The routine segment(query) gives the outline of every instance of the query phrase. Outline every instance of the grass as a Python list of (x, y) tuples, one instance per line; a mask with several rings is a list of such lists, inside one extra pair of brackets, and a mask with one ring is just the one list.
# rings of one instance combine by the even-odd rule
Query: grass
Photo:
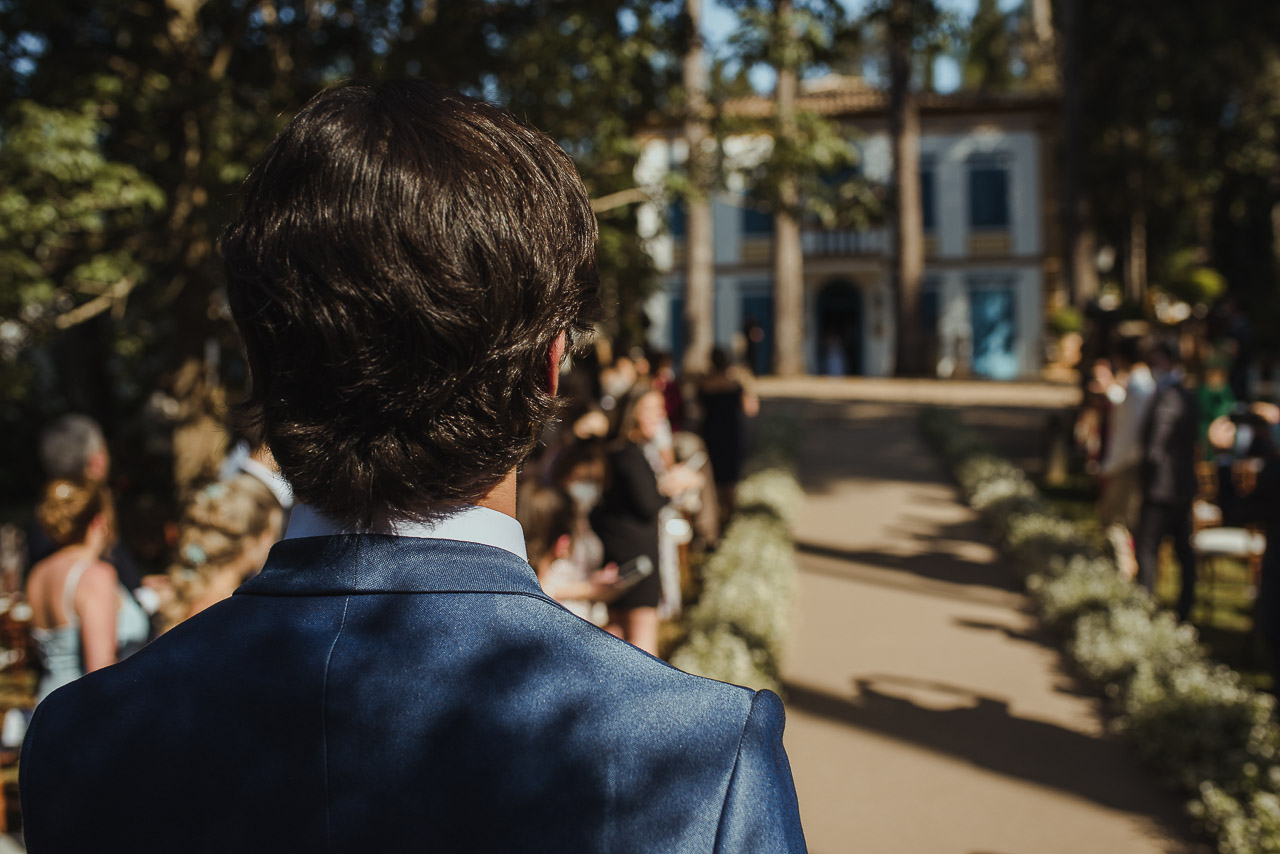
[[(1257, 689), (1273, 691), (1273, 680), (1254, 631), (1254, 591), (1250, 570), (1246, 562), (1222, 559), (1199, 567), (1196, 604), (1191, 612), (1191, 621), (1211, 655), (1239, 672), (1244, 680)], [(1103, 533), (1096, 514), (1097, 492), (1087, 475), (1077, 475), (1061, 486), (1037, 485), (1056, 512), (1080, 525), (1101, 544)], [(1180, 571), (1170, 546), (1167, 542), (1162, 550), (1155, 595), (1166, 608), (1173, 608), (1180, 592)]]

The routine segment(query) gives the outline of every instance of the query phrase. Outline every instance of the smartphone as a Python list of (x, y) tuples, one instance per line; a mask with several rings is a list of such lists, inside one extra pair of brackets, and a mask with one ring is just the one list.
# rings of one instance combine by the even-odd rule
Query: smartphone
[(653, 573), (654, 567), (652, 559), (646, 555), (641, 555), (619, 566), (616, 585), (618, 589), (623, 590), (630, 589)]

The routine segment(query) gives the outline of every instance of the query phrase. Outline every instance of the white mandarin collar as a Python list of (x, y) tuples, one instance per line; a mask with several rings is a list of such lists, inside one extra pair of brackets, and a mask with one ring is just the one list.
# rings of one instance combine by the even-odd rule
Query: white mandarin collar
[(294, 504), (284, 539), (356, 533), (373, 533), (404, 537), (451, 540), (476, 543), (503, 549), (527, 561), (524, 531), (519, 522), (507, 514), (488, 508), (472, 505), (464, 505), (446, 517), (433, 522), (421, 522), (396, 519), (376, 519), (370, 527), (360, 529), (347, 527), (320, 514), (305, 504)]

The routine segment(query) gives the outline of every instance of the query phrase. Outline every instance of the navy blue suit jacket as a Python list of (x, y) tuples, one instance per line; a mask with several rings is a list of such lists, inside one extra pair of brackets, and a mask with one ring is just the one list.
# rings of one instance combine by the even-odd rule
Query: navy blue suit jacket
[(264, 571), (230, 598), (191, 619), (129, 659), (58, 690), (38, 707), (24, 744), (21, 779), (27, 845), (33, 854), (76, 851), (449, 852), (797, 852), (805, 849), (790, 768), (781, 743), (783, 711), (777, 696), (686, 675), (581, 621), (544, 595), (529, 564), (504, 550), (472, 543), (361, 534), (288, 540), (275, 546)]

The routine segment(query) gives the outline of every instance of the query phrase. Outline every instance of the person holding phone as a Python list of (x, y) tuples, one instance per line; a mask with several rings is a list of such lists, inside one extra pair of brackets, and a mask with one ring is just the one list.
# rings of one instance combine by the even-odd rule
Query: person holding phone
[(544, 592), (576, 615), (590, 622), (594, 603), (612, 601), (622, 590), (617, 566), (613, 564), (590, 571), (573, 560), (578, 529), (578, 514), (573, 498), (561, 488), (530, 483), (523, 486), (517, 499), (517, 519), (524, 530), (529, 563), (534, 569)]
[[(601, 502), (590, 517), (591, 525), (603, 543), (605, 560), (623, 566), (643, 556), (655, 567), (659, 564), (659, 514), (673, 496), (701, 483), (702, 475), (683, 465), (672, 466), (660, 478), (645, 455), (643, 446), (657, 437), (665, 420), (665, 403), (661, 392), (649, 387), (632, 396), (620, 422), (619, 438), (608, 458), (608, 480)], [(651, 572), (610, 604), (610, 620), (606, 628), (639, 648), (656, 656), (659, 618), (657, 609), (661, 596), (661, 581), (658, 572)]]

